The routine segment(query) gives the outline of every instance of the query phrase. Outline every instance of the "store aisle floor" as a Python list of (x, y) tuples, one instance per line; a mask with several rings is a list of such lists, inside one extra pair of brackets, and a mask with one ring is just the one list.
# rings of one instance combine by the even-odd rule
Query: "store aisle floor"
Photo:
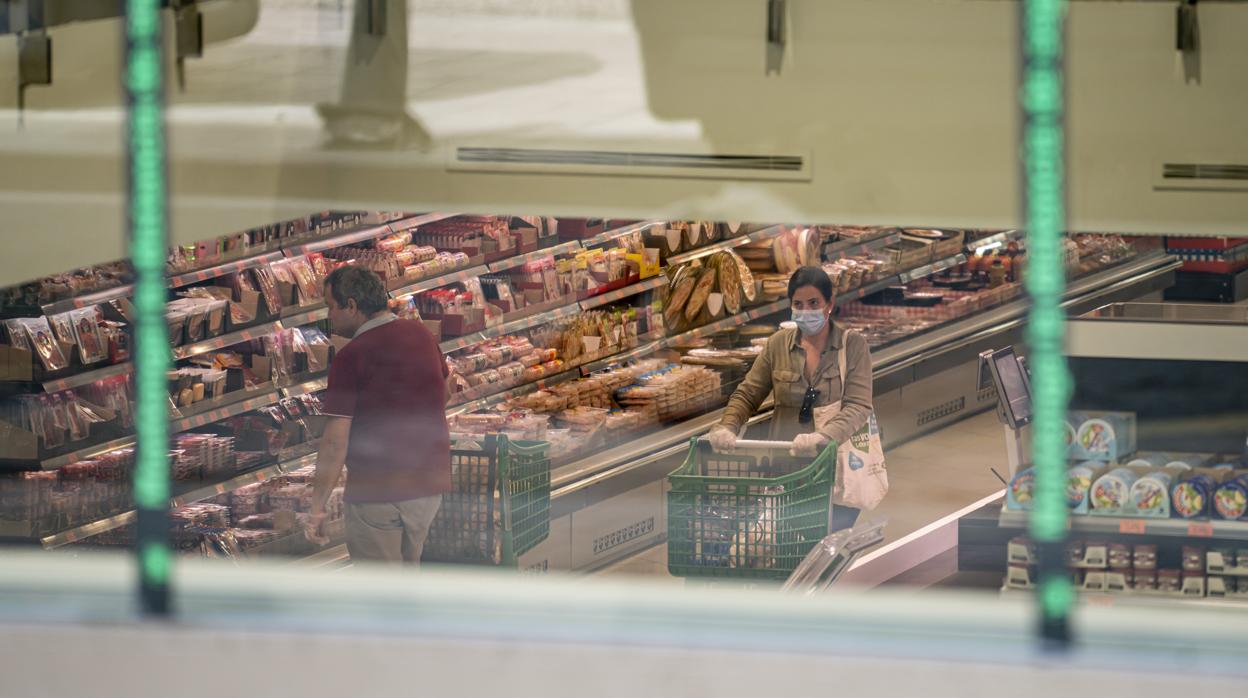
[[(1004, 431), (994, 411), (989, 411), (891, 450), (887, 454), (890, 483), (890, 493), (875, 514), (887, 518), (885, 544), (903, 537), (941, 518), (1000, 490), (1002, 485), (989, 468), (995, 468), (1003, 477), (1007, 475)], [(597, 572), (601, 576), (639, 575), (672, 579), (666, 569), (666, 545), (659, 545)]]

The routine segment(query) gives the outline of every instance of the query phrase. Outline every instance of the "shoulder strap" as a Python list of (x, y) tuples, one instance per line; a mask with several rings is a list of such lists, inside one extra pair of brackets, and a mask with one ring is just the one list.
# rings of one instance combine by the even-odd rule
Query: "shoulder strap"
[(839, 370), (840, 370), (839, 376), (842, 386), (842, 401), (843, 403), (845, 393), (846, 385), (847, 362), (846, 357), (848, 346), (848, 342), (852, 331), (847, 330), (843, 332), (843, 339), (842, 346), (838, 353)]

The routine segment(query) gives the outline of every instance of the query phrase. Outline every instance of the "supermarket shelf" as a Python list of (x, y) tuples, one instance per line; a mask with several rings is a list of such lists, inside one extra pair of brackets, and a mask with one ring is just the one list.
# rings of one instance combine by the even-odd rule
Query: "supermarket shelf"
[(388, 224), (394, 233), (404, 232), (425, 225), (461, 215), (460, 213), (446, 212), (433, 212), (404, 217), (389, 222)]
[(899, 281), (903, 284), (910, 283), (916, 280), (930, 276), (966, 262), (967, 258), (964, 253), (960, 253), (951, 257), (898, 274)]
[(295, 397), (303, 395), (322, 391), (326, 389), (328, 384), (328, 376), (321, 377), (281, 388), (285, 397)]
[(777, 238), (787, 230), (796, 229), (795, 227), (786, 225), (774, 225), (742, 236), (731, 238), (707, 246), (667, 258), (667, 266), (674, 266), (724, 250), (730, 249), (752, 243)]
[(66, 465), (91, 458), (97, 455), (134, 444), (134, 435), (129, 435), (106, 442), (90, 446), (56, 457), (47, 459), (40, 462), (40, 470), (53, 470), (58, 469)]
[[(1100, 534), (1159, 536), (1187, 538), (1210, 538), (1222, 540), (1248, 541), (1248, 522), (1242, 521), (1124, 518), (1109, 516), (1071, 515), (1068, 520), (1069, 530), (1074, 532)], [(1025, 529), (1028, 525), (1028, 515), (1024, 512), (1002, 511), (999, 522), (1000, 527)]]
[[(171, 506), (175, 508), (213, 497), (252, 484), (266, 481), (275, 477), (315, 463), (317, 454), (313, 452), (292, 460), (263, 467), (259, 469), (244, 473), (222, 482), (193, 489), (171, 499)], [(106, 518), (41, 538), (40, 542), (45, 549), (52, 549), (128, 525), (137, 519), (136, 511), (126, 511)]]
[(279, 320), (265, 323), (252, 327), (175, 348), (173, 354), (175, 359), (184, 359), (218, 349), (248, 341), (283, 330), (301, 326), (328, 319), (328, 308), (321, 307), (284, 317)]
[(491, 273), (496, 273), (522, 266), (529, 262), (549, 257), (564, 255), (583, 248), (581, 242), (575, 240), (521, 255), (489, 264), (488, 268)]
[(489, 268), (485, 264), (473, 267), (458, 270), (437, 276), (402, 287), (390, 293), (391, 297), (400, 298), (464, 281), (489, 273)]
[(789, 301), (787, 298), (772, 302), (737, 315), (728, 317), (665, 339), (659, 343), (663, 347), (669, 347), (678, 345), (689, 340), (701, 338), (713, 334), (757, 320), (762, 317), (781, 311), (789, 307)]
[(901, 231), (893, 231), (867, 241), (850, 240), (838, 241), (831, 243), (824, 248), (823, 257), (824, 261), (833, 261), (849, 257), (864, 255), (899, 242), (902, 237)]
[(447, 412), (447, 416), (451, 417), (485, 408), (578, 378), (582, 375), (579, 369), (575, 368), (528, 383), (523, 384), (463, 403), (455, 405)]
[(83, 386), (112, 377), (130, 374), (133, 370), (132, 364), (128, 363), (119, 364), (97, 369), (55, 380), (45, 381), (42, 385), (45, 392), (50, 393), (62, 391)]
[(606, 305), (648, 291), (667, 285), (667, 277), (663, 273), (631, 285), (581, 301), (579, 305), (582, 311), (586, 311)]
[(580, 312), (580, 306), (577, 302), (568, 305), (488, 328), (481, 332), (464, 336), (443, 342), (439, 345), (441, 350), (444, 354), (471, 346), (485, 340), (510, 334), (573, 316)]
[(238, 259), (197, 270), (173, 275), (169, 278), (168, 285), (172, 288), (180, 287), (257, 267), (283, 258), (279, 241), (273, 241), (255, 250), (250, 250), (247, 256)]
[(649, 220), (610, 230), (605, 231), (599, 235), (579, 241), (581, 245), (586, 248), (600, 245), (631, 234), (643, 231), (651, 227), (667, 224), (667, 220)]
[[(966, 347), (976, 350), (986, 341), (1023, 326), (1028, 303), (1023, 299), (1018, 299), (980, 312), (946, 326), (916, 336), (880, 350), (873, 351), (873, 362), (879, 378)], [(1181, 262), (1158, 250), (1069, 281), (1061, 306), (1069, 310), (1101, 302), (1102, 298), (1112, 298), (1116, 294), (1164, 283), (1165, 276), (1172, 273)]]
[(282, 398), (281, 394), (276, 388), (267, 392), (245, 400), (227, 405), (209, 412), (173, 420), (170, 425), (170, 433), (177, 433), (200, 427), (239, 415), (249, 411), (277, 403)]
[(615, 364), (620, 364), (635, 358), (641, 357), (665, 348), (665, 341), (661, 339), (657, 341), (646, 342), (633, 349), (582, 365), (581, 370), (586, 376)]
[(1026, 236), (1024, 230), (1008, 230), (996, 234), (967, 243), (969, 249), (977, 250), (986, 248), (993, 249), (1003, 246), (1009, 242), (1021, 239)]
[(284, 329), (289, 329), (321, 321), (328, 319), (328, 308), (322, 303), (310, 309), (303, 309), (295, 308), (298, 312), (288, 315), (283, 315), (280, 322)]
[(281, 321), (274, 321), (207, 339), (191, 344), (179, 346), (173, 350), (174, 359), (184, 359), (211, 351), (247, 341), (282, 330), (283, 326)]
[(352, 232), (332, 234), (324, 238), (283, 248), (285, 256), (292, 257), (371, 240), (394, 232), (390, 223), (384, 224), (369, 224), (356, 229)]
[(46, 304), (40, 308), (45, 316), (56, 315), (73, 310), (87, 307), (130, 296), (133, 291), (133, 285), (125, 285), (86, 294), (67, 299)]

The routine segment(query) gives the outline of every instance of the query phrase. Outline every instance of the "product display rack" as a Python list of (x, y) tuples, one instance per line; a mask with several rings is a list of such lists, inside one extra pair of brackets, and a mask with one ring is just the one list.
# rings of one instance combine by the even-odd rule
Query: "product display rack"
[[(1072, 515), (1069, 519), (1069, 530), (1073, 532), (1107, 535), (1124, 535), (1155, 536), (1175, 538), (1210, 539), (1233, 541), (1248, 541), (1248, 521), (1237, 521), (1213, 519), (1194, 520), (1174, 518), (1141, 518), (1094, 515)], [(1025, 530), (1028, 525), (1028, 512), (1002, 511), (999, 525), (1004, 528)]]
[[(201, 501), (253, 484), (260, 483), (281, 475), (315, 464), (317, 453), (313, 451), (306, 454), (239, 474), (224, 481), (194, 488), (171, 498), (170, 505), (175, 508)], [(126, 526), (137, 521), (137, 514), (132, 510), (123, 512), (86, 524), (40, 538), (41, 545), (46, 549), (52, 549)]]
[[(739, 313), (669, 337), (649, 334), (638, 338), (638, 345), (610, 355), (572, 364), (563, 372), (488, 394), (474, 396), (447, 409), (450, 416), (478, 410), (676, 346), (782, 313), (789, 305), (785, 298), (742, 309)], [(684, 447), (691, 429), (700, 433), (719, 419), (722, 409), (715, 409), (636, 437), (632, 442), (560, 467), (555, 480), (565, 498), (560, 507), (567, 510), (571, 494), (605, 488), (611, 493), (636, 483), (636, 477), (624, 477), (633, 467), (610, 456), (625, 446), (635, 461), (639, 450), (652, 455)], [(402, 286), (389, 292), (395, 299), (456, 283), (487, 273), (514, 269), (532, 260), (573, 253), (666, 223), (662, 219), (631, 224), (581, 240), (570, 241), (495, 262), (452, 271)], [(547, 309), (442, 344), (443, 352), (465, 347), (493, 337), (529, 329), (662, 288), (667, 282), (666, 274), (661, 273), (616, 290)], [(194, 428), (275, 402), (283, 397), (317, 392), (325, 388), (326, 380), (320, 376), (273, 389), (201, 415), (175, 417), (172, 428)], [(295, 255), (371, 239), (420, 225), (410, 221), (432, 222), (455, 214), (433, 214), (355, 230), (309, 243), (281, 245), (282, 254)], [(901, 270), (838, 295), (838, 302), (853, 301), (888, 287), (917, 280), (965, 262), (966, 254), (960, 254)], [(178, 506), (220, 494), (296, 468), (297, 461), (283, 461), (281, 465), (272, 465), (194, 490), (175, 499)], [(792, 226), (773, 226), (684, 252), (666, 260), (670, 266), (743, 245), (777, 237)], [(876, 238), (833, 241), (822, 246), (826, 259), (865, 254), (888, 247), (901, 239), (901, 230), (885, 229)], [(261, 327), (273, 331), (324, 320), (328, 313), (321, 307), (296, 309), (293, 314), (257, 327), (237, 331), (235, 342), (262, 335)], [(122, 438), (50, 460), (43, 467), (58, 466), (132, 443), (132, 438)], [(193, 274), (219, 274), (260, 264), (269, 251), (257, 256), (233, 261)], [(212, 350), (221, 337), (181, 348), (187, 357)], [(76, 528), (78, 541), (89, 535), (104, 524), (96, 522)], [(767, 421), (767, 407), (751, 423)], [(125, 367), (99, 368), (125, 373)], [(120, 288), (102, 292), (125, 295)], [(980, 239), (970, 247), (986, 244)]]

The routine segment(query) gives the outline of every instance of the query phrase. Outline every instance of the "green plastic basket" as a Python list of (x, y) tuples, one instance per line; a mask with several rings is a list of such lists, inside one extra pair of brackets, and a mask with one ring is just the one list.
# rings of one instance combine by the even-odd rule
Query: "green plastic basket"
[(513, 441), (501, 435), (486, 437), (473, 444), (460, 444), (451, 450), (453, 491), (442, 497), (442, 503), (433, 523), (422, 554), (422, 561), (507, 566), (516, 566), (518, 557), (548, 538), (550, 519), (550, 474), (549, 443), (539, 441)]
[(720, 454), (695, 438), (683, 465), (668, 476), (668, 568), (671, 575), (685, 577), (713, 577), (782, 580), (788, 577), (812, 548), (828, 532), (831, 490), (835, 471), (836, 443), (831, 444), (811, 462), (792, 458), (787, 452), (762, 455), (747, 453)]

